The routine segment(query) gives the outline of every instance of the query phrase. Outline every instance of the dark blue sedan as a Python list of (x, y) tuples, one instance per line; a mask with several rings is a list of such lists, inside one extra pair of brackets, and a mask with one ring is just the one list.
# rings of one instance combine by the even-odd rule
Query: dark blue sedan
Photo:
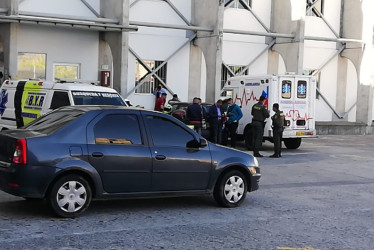
[(21, 129), (0, 132), (0, 189), (8, 193), (28, 199), (46, 199), (54, 212), (60, 217), (76, 217), (85, 211), (93, 198), (144, 197), (158, 197), (213, 194), (216, 201), (224, 207), (235, 207), (242, 203), (247, 193), (258, 189), (258, 183), (261, 176), (256, 158), (246, 153), (209, 143), (184, 124), (171, 116), (156, 112), (129, 108), (109, 106), (76, 106), (60, 108), (38, 119)]

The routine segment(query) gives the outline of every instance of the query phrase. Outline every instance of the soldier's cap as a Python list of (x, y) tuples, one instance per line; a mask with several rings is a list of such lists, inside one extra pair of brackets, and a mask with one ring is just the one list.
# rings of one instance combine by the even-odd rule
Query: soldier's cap
[(262, 101), (264, 101), (265, 100), (265, 96), (262, 95), (259, 100)]

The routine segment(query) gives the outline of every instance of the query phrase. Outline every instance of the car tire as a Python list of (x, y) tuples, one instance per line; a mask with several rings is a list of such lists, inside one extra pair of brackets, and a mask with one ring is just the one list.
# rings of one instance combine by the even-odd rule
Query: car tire
[(285, 138), (287, 139), (283, 139), (285, 145), (287, 149), (296, 149), (300, 147), (301, 143), (301, 138)]
[(246, 179), (243, 173), (237, 170), (233, 170), (224, 174), (217, 182), (214, 192), (214, 198), (218, 204), (224, 207), (236, 207), (240, 205), (244, 200), (246, 196), (248, 188)]
[(50, 206), (53, 212), (60, 217), (69, 218), (74, 218), (78, 216), (84, 212), (88, 207), (90, 203), (92, 198), (92, 194), (90, 186), (88, 182), (82, 177), (78, 175), (73, 174), (64, 176), (59, 179), (53, 184), (51, 188), (47, 199)]

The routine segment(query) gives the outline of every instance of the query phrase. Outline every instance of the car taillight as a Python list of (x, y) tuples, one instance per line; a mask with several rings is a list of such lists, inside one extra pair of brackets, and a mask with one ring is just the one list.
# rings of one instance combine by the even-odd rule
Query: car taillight
[(17, 139), (17, 142), (13, 158), (13, 163), (22, 164), (26, 164), (27, 162), (27, 148), (26, 139)]

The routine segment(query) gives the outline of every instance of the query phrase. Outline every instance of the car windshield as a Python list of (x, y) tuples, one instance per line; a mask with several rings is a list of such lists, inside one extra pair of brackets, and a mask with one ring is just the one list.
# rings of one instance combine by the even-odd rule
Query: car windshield
[(106, 93), (100, 92), (80, 91), (72, 91), (72, 95), (74, 100), (74, 104), (77, 105), (111, 105), (126, 106), (125, 102), (122, 99), (117, 93)]
[(36, 131), (45, 134), (50, 134), (56, 131), (71, 121), (78, 117), (84, 113), (84, 111), (80, 111), (74, 110), (76, 111), (66, 110), (56, 110), (45, 115), (23, 127), (23, 129)]

